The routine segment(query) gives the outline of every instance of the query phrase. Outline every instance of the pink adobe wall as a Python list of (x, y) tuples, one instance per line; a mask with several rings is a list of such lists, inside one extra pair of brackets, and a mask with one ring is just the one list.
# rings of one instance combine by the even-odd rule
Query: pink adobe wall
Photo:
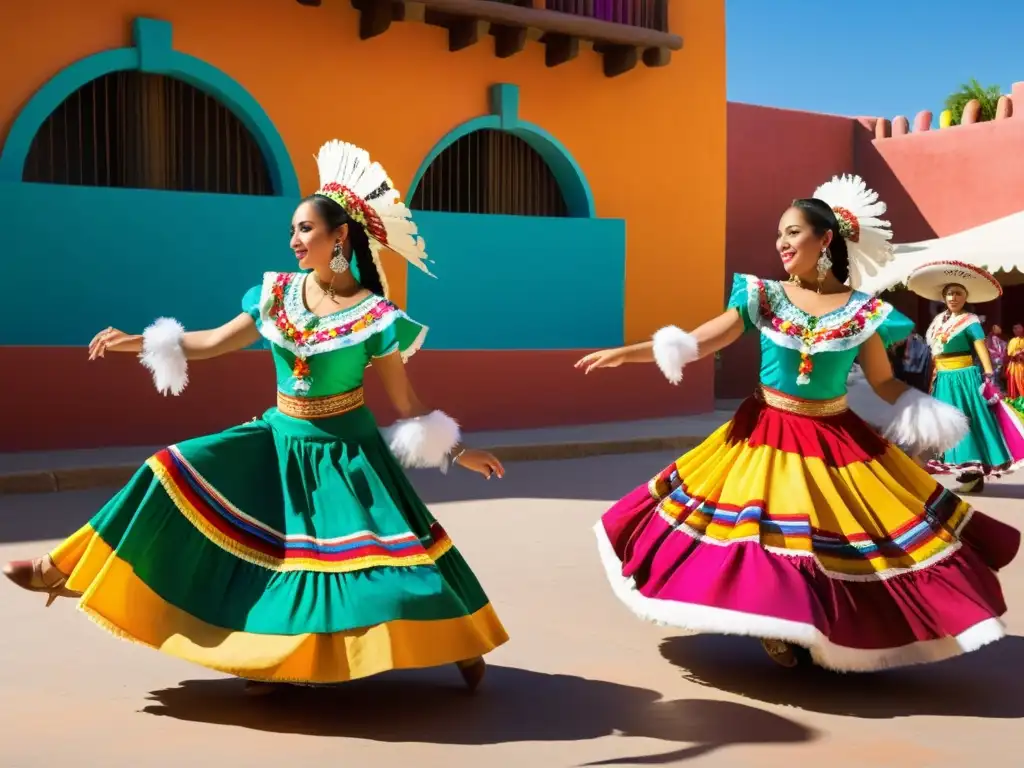
[(1024, 210), (1024, 83), (1017, 83), (1004, 103), (1010, 105), (1007, 116), (989, 122), (969, 124), (938, 130), (923, 130), (880, 138), (872, 137), (877, 121), (863, 118), (858, 121), (855, 155), (857, 171), (890, 202), (890, 212), (897, 241), (911, 242), (929, 237), (949, 235), (1019, 211)]
[[(931, 115), (922, 113), (912, 122), (901, 116), (893, 119), (841, 117), (733, 103), (728, 104), (728, 155), (726, 273), (747, 272), (767, 277), (781, 276), (773, 241), (779, 216), (792, 198), (811, 194), (816, 186), (836, 173), (857, 172), (887, 202), (896, 242), (911, 242), (952, 234), (1024, 209), (1024, 83), (1016, 83), (1011, 96), (1001, 101), (998, 120), (930, 131)], [(757, 360), (756, 339), (745, 339), (724, 352), (716, 381), (717, 398), (745, 398), (756, 382)], [(985, 307), (994, 318), (1006, 313), (995, 307)], [(970, 109), (965, 110), (965, 124), (971, 119)]]

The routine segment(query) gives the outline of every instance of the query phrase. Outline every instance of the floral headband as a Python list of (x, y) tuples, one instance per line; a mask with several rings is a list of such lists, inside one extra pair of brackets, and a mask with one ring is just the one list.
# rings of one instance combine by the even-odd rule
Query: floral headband
[(388, 245), (387, 232), (383, 222), (380, 217), (366, 201), (347, 187), (335, 182), (327, 182), (316, 194), (330, 199), (340, 205), (350, 217), (364, 228), (369, 235), (385, 246)]
[(833, 209), (837, 219), (839, 232), (844, 239), (855, 243), (860, 241), (860, 224), (856, 215), (846, 208), (839, 206), (834, 206)]

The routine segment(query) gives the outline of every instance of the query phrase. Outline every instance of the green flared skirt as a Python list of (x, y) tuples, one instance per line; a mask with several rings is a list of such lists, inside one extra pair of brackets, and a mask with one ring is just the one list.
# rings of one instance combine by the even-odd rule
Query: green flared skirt
[(1013, 465), (1012, 458), (994, 414), (981, 394), (983, 383), (980, 370), (976, 365), (958, 369), (937, 371), (932, 388), (932, 396), (959, 409), (966, 415), (970, 423), (970, 432), (961, 442), (928, 465), (929, 470), (937, 474), (962, 473), (975, 473), (987, 476), (998, 475), (1011, 469)]
[(298, 420), (271, 409), (258, 419), (223, 432), (182, 442), (156, 453), (90, 522), (50, 553), (57, 568), (69, 576), (68, 589), (81, 594), (80, 607), (100, 625), (120, 636), (216, 670), (251, 679), (314, 683), (341, 682), (394, 669), (434, 666), (479, 657), (507, 641), (506, 633), (472, 571), (420, 499), (385, 442), (370, 411), (363, 407), (342, 415), (317, 421)]

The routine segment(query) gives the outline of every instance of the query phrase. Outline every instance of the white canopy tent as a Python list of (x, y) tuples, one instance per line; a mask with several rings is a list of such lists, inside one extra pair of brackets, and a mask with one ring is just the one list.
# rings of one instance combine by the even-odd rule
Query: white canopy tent
[(908, 276), (918, 265), (936, 260), (952, 259), (983, 268), (994, 274), (1005, 285), (1024, 283), (1024, 210), (1015, 214), (945, 237), (915, 243), (894, 245), (895, 258), (861, 286), (861, 290), (876, 294), (905, 282)]

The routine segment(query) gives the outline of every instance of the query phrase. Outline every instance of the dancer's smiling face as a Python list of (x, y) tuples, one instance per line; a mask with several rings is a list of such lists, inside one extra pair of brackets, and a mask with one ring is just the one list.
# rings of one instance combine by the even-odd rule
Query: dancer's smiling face
[(327, 269), (336, 245), (343, 245), (348, 235), (348, 224), (338, 224), (338, 219), (343, 217), (343, 210), (331, 199), (314, 197), (302, 202), (295, 211), (292, 221), (290, 246), (294, 251), (300, 269), (322, 272)]
[(961, 285), (953, 283), (946, 286), (943, 290), (943, 297), (947, 308), (950, 312), (957, 313), (962, 311), (967, 301), (967, 291), (965, 287)]
[(781, 217), (777, 234), (776, 248), (782, 260), (784, 268), (789, 275), (795, 275), (809, 281), (816, 279), (818, 261), (823, 249), (828, 247), (832, 241), (833, 233), (828, 229), (819, 235), (800, 209), (791, 206)]

